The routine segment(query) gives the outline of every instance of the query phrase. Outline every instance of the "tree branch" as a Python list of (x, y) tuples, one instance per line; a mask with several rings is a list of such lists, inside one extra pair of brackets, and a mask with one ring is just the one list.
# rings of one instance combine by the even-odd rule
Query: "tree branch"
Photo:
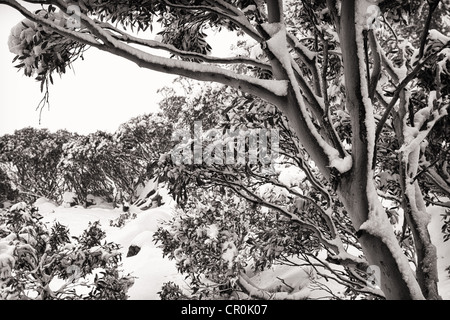
[(333, 20), (338, 34), (340, 34), (341, 27), (340, 24), (340, 17), (338, 13), (337, 6), (337, 1), (335, 0), (326, 0), (327, 7)]
[(104, 22), (99, 25), (103, 28), (107, 28), (119, 34), (120, 35), (111, 35), (116, 39), (127, 43), (131, 43), (145, 46), (152, 49), (158, 49), (166, 51), (174, 55), (179, 56), (183, 58), (194, 59), (200, 60), (206, 62), (220, 64), (245, 64), (260, 68), (264, 70), (272, 70), (271, 66), (268, 64), (255, 59), (244, 57), (233, 57), (221, 58), (188, 51), (181, 50), (172, 45), (162, 43), (158, 41), (139, 38), (135, 37), (124, 32), (116, 28), (110, 24)]
[(422, 68), (426, 64), (432, 59), (436, 57), (440, 52), (446, 48), (450, 47), (450, 44), (445, 44), (447, 45), (442, 46), (438, 51), (432, 54), (427, 57), (414, 68), (400, 83), (396, 88), (394, 92), (394, 96), (393, 96), (382, 117), (378, 123), (376, 130), (376, 136), (375, 141), (378, 140), (384, 125), (400, 96), (401, 91), (408, 85), (410, 81), (414, 79), (417, 74)]
[(229, 70), (223, 69), (216, 66), (199, 64), (194, 62), (176, 60), (153, 55), (125, 44), (116, 39), (88, 17), (82, 13), (81, 18), (88, 28), (97, 36), (102, 38), (106, 43), (101, 44), (94, 40), (91, 36), (84, 33), (70, 30), (66, 28), (60, 27), (49, 21), (32, 13), (13, 0), (0, 0), (0, 3), (4, 3), (13, 7), (29, 19), (40, 23), (73, 40), (93, 46), (99, 49), (122, 57), (135, 63), (141, 67), (161, 72), (189, 77), (197, 80), (206, 81), (213, 81), (228, 85), (243, 91), (260, 96), (269, 102), (277, 105), (284, 104), (287, 87), (285, 81), (255, 79), (251, 77), (237, 74)]
[(313, 81), (312, 80), (315, 93), (319, 95), (322, 93), (320, 87), (320, 81), (319, 72), (316, 61), (316, 57), (317, 53), (309, 51), (308, 49), (301, 44), (297, 37), (288, 32), (287, 35), (288, 44), (291, 46), (298, 55), (301, 61), (304, 63), (311, 73)]
[[(323, 232), (314, 225), (301, 219), (296, 215), (275, 204), (270, 203), (264, 200), (246, 187), (239, 183), (233, 182), (227, 180), (223, 180), (215, 178), (211, 178), (211, 181), (213, 181), (217, 184), (222, 185), (228, 187), (236, 193), (240, 195), (249, 201), (279, 212), (284, 216), (288, 218), (293, 222), (298, 224), (302, 227), (313, 232), (324, 246), (332, 250), (337, 254), (340, 252), (338, 244), (334, 240), (329, 240), (324, 236)], [(241, 190), (246, 193), (240, 192)]]
[[(225, 2), (221, 0), (219, 1), (214, 1), (214, 5), (216, 5), (216, 7), (212, 6), (186, 5), (177, 4), (173, 3), (168, 0), (163, 0), (167, 5), (174, 8), (178, 8), (188, 10), (206, 10), (215, 13), (220, 16), (232, 22), (241, 28), (245, 33), (258, 42), (262, 42), (263, 38), (251, 24), (243, 13), (236, 8)], [(216, 8), (218, 3), (223, 9)]]
[(431, 23), (432, 19), (432, 16), (438, 5), (440, 1), (433, 0), (429, 1), (426, 2), (428, 2), (429, 10), (422, 35), (420, 45), (418, 56), (418, 60), (422, 59), (423, 56), (427, 38)]

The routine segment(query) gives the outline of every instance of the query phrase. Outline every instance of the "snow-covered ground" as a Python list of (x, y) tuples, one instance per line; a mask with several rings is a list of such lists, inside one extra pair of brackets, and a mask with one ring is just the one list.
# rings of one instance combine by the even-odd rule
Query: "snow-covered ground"
[[(128, 291), (129, 299), (136, 300), (159, 300), (158, 290), (160, 291), (163, 283), (171, 281), (183, 287), (185, 286), (184, 276), (177, 273), (175, 262), (163, 257), (162, 252), (153, 241), (153, 235), (162, 221), (170, 219), (173, 213), (172, 202), (167, 197), (163, 206), (142, 211), (135, 207), (129, 209), (137, 213), (137, 218), (128, 221), (122, 228), (110, 226), (110, 220), (116, 219), (123, 211), (118, 208), (113, 208), (106, 204), (101, 204), (87, 208), (78, 206), (67, 208), (53, 204), (47, 201), (39, 200), (36, 204), (39, 208), (45, 222), (50, 224), (56, 221), (69, 227), (71, 236), (80, 235), (88, 226), (88, 222), (100, 221), (102, 228), (106, 233), (108, 241), (113, 241), (121, 245), (121, 249), (124, 274), (130, 274), (136, 277), (135, 283)], [(444, 243), (440, 229), (442, 225), (441, 215), (444, 211), (440, 208), (431, 208), (432, 219), (429, 227), (433, 241), (437, 248), (439, 273), (441, 277), (439, 284), (439, 288), (442, 298), (446, 300), (450, 299), (450, 279), (445, 268), (450, 265), (450, 241)], [(276, 265), (270, 269), (253, 277), (252, 281), (260, 287), (268, 289), (282, 283), (280, 279), (289, 286), (302, 288), (309, 283), (307, 271), (297, 268)], [(141, 249), (136, 256), (126, 257), (130, 244), (140, 245)], [(311, 289), (309, 298), (320, 298), (328, 294), (324, 291)], [(335, 293), (342, 292), (343, 288), (332, 282), (326, 283)]]
[[(100, 221), (101, 227), (106, 233), (108, 241), (112, 241), (121, 245), (123, 273), (137, 277), (133, 286), (129, 289), (128, 294), (132, 300), (152, 300), (159, 299), (158, 291), (160, 291), (163, 283), (170, 281), (183, 284), (183, 277), (177, 273), (175, 262), (162, 257), (162, 250), (154, 244), (152, 236), (161, 221), (170, 219), (172, 211), (169, 205), (142, 211), (134, 207), (129, 208), (135, 212), (139, 212), (136, 218), (131, 220), (121, 228), (110, 226), (110, 221), (118, 218), (123, 211), (119, 208), (112, 208), (105, 204), (85, 208), (78, 206), (67, 208), (41, 200), (36, 205), (43, 216), (43, 221), (50, 225), (56, 221), (68, 227), (72, 236), (79, 236), (88, 226), (89, 222)], [(137, 255), (130, 257), (126, 257), (130, 244), (140, 245), (141, 249)]]

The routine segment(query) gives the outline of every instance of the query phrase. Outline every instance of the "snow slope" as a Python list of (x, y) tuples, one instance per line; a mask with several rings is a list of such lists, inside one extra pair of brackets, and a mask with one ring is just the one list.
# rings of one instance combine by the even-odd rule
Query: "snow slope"
[[(104, 205), (94, 206), (87, 208), (76, 206), (69, 209), (41, 199), (35, 202), (44, 217), (43, 221), (50, 224), (55, 221), (69, 227), (71, 236), (78, 236), (87, 228), (89, 222), (100, 221), (102, 229), (106, 232), (108, 241), (113, 241), (121, 245), (123, 268), (124, 275), (130, 273), (137, 278), (134, 285), (129, 289), (128, 294), (131, 300), (159, 300), (158, 290), (160, 291), (163, 283), (171, 281), (185, 288), (184, 276), (177, 273), (175, 262), (162, 257), (162, 250), (154, 244), (152, 236), (162, 221), (170, 219), (173, 211), (170, 200), (163, 206), (142, 211), (138, 208), (132, 206), (130, 210), (137, 213), (137, 218), (128, 221), (122, 228), (110, 227), (110, 221), (118, 217), (123, 211), (118, 208), (109, 208)], [(441, 215), (443, 212), (442, 208), (429, 208), (432, 217), (429, 228), (433, 241), (437, 248), (439, 273), (441, 277), (439, 284), (439, 289), (442, 299), (450, 300), (450, 279), (445, 268), (450, 265), (450, 241), (444, 243), (440, 229), (442, 225)], [(308, 273), (304, 269), (275, 265), (271, 268), (253, 277), (252, 281), (261, 288), (270, 289), (283, 284), (298, 288), (309, 286)], [(311, 287), (310, 298), (319, 299), (329, 295), (324, 291)], [(141, 249), (137, 255), (130, 257), (126, 257), (130, 244), (140, 245)], [(345, 289), (333, 281), (326, 283), (337, 295)]]
[[(107, 235), (106, 240), (115, 242), (121, 245), (123, 274), (130, 273), (137, 278), (134, 285), (128, 290), (129, 299), (136, 300), (154, 300), (159, 299), (158, 293), (164, 282), (173, 281), (181, 285), (183, 284), (182, 276), (178, 274), (174, 262), (162, 257), (162, 250), (156, 247), (152, 240), (153, 233), (157, 228), (160, 222), (170, 218), (172, 209), (168, 206), (139, 211), (137, 217), (127, 223), (124, 227), (120, 228), (110, 226), (110, 220), (116, 219), (123, 211), (118, 208), (106, 208), (93, 206), (86, 209), (79, 206), (65, 208), (40, 199), (36, 204), (40, 208), (40, 213), (44, 216), (43, 221), (51, 225), (55, 220), (68, 227), (72, 236), (79, 236), (88, 226), (89, 222), (100, 221), (101, 226)], [(142, 246), (140, 251), (136, 256), (126, 257), (130, 244), (137, 244)], [(129, 210), (139, 210), (133, 207)]]

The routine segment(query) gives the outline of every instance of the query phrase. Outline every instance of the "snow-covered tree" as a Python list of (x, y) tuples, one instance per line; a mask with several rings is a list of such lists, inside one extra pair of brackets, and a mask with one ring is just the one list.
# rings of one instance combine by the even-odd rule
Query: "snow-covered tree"
[[(102, 197), (109, 202), (118, 202), (132, 198), (139, 182), (145, 178), (146, 168), (146, 163), (141, 158), (137, 157), (137, 151), (129, 149), (133, 147), (126, 140), (123, 130), (119, 130), (115, 135), (100, 131), (84, 136), (78, 136), (72, 139), (62, 146), (63, 151), (58, 166), (58, 170), (64, 182), (65, 190), (75, 192), (79, 202), (83, 204), (87, 204), (89, 195)], [(142, 147), (136, 139), (134, 143), (139, 146), (139, 151)]]
[[(355, 265), (347, 265), (346, 255), (338, 256), (334, 254), (337, 246), (358, 248), (355, 232), (340, 203), (333, 202), (333, 216), (327, 213), (329, 200), (322, 181), (315, 178), (315, 173), (306, 164), (309, 160), (306, 154), (297, 148), (294, 136), (288, 125), (287, 119), (273, 106), (260, 99), (220, 85), (202, 84), (202, 90), (193, 95), (164, 97), (163, 104), (169, 102), (170, 110), (177, 110), (172, 121), (182, 128), (190, 125), (191, 113), (200, 99), (203, 106), (196, 119), (201, 120), (206, 116), (205, 136), (210, 128), (224, 134), (219, 137), (224, 141), (233, 136), (233, 158), (240, 157), (236, 151), (241, 143), (249, 156), (252, 141), (243, 135), (248, 130), (266, 130), (276, 128), (278, 141), (272, 141), (272, 137), (268, 137), (271, 143), (277, 142), (280, 157), (275, 155), (271, 144), (267, 145), (266, 150), (255, 150), (276, 161), (268, 164), (256, 163), (249, 165), (233, 162), (216, 164), (196, 163), (177, 165), (169, 153), (161, 157), (154, 173), (167, 182), (172, 194), (186, 213), (176, 217), (170, 224), (170, 228), (161, 229), (156, 237), (169, 257), (182, 256), (195, 256), (190, 269), (179, 263), (179, 270), (200, 283), (202, 269), (199, 264), (213, 254), (204, 248), (205, 238), (196, 236), (204, 227), (205, 220), (212, 219), (219, 230), (227, 230), (231, 219), (234, 224), (244, 224), (240, 230), (251, 235), (242, 244), (236, 239), (237, 252), (242, 253), (246, 266), (239, 269), (239, 263), (228, 269), (207, 269), (214, 274), (221, 273), (220, 277), (234, 283), (227, 288), (249, 293), (253, 287), (243, 285), (248, 274), (258, 273), (273, 265), (297, 265), (300, 269), (302, 264), (314, 264), (318, 278), (326, 277), (347, 287), (346, 297), (370, 295), (377, 297), (384, 296), (381, 292), (368, 286), (367, 262), (362, 259)], [(260, 291), (258, 298), (277, 297), (303, 297), (305, 290), (286, 288), (277, 288), (277, 293)], [(238, 196), (241, 211), (230, 205), (230, 192)], [(225, 218), (214, 219), (214, 212), (228, 211)], [(206, 150), (211, 142), (202, 135), (202, 149)], [(328, 252), (326, 259), (316, 257), (319, 252)], [(209, 285), (205, 284), (207, 292), (213, 292), (210, 278)], [(180, 241), (180, 231), (183, 235), (188, 241)], [(292, 212), (302, 219), (293, 219)], [(192, 141), (185, 144), (192, 149)], [(224, 209), (220, 207), (222, 202), (227, 204)], [(195, 82), (186, 87), (196, 87)], [(192, 287), (199, 290), (199, 283)], [(229, 240), (223, 237), (221, 244)], [(243, 137), (234, 135), (239, 131)], [(324, 285), (314, 280), (315, 285)], [(224, 285), (215, 283), (216, 288)], [(184, 79), (185, 85), (191, 81)], [(248, 256), (245, 252), (254, 253)], [(348, 260), (355, 264), (356, 260)], [(197, 220), (202, 223), (192, 223)], [(298, 261), (300, 255), (302, 263)]]
[(0, 163), (6, 176), (12, 187), (16, 189), (25, 198), (30, 197), (46, 197), (53, 200), (60, 200), (63, 192), (63, 185), (57, 171), (57, 167), (63, 151), (62, 147), (72, 136), (69, 132), (62, 130), (52, 133), (45, 129), (36, 129), (29, 127), (20, 130), (16, 130), (13, 134), (0, 137)]
[[(439, 1), (379, 1), (329, 0), (317, 1), (171, 0), (126, 2), (121, 0), (108, 1), (82, 0), (75, 2), (79, 12), (73, 11), (73, 4), (62, 0), (24, 1), (43, 5), (39, 12), (32, 12), (16, 0), (0, 0), (0, 4), (10, 5), (24, 15), (27, 20), (13, 28), (9, 46), (27, 75), (37, 75), (42, 84), (48, 84), (52, 72), (61, 73), (90, 46), (127, 59), (144, 68), (184, 76), (198, 80), (218, 82), (259, 98), (275, 106), (288, 120), (293, 134), (292, 142), (309, 157), (304, 166), (316, 169), (328, 188), (318, 187), (323, 197), (327, 199), (315, 213), (327, 220), (342, 215), (350, 219), (367, 264), (380, 268), (379, 287), (388, 299), (438, 299), (436, 253), (427, 229), (429, 219), (424, 198), (424, 185), (432, 184), (440, 194), (449, 195), (447, 141), (441, 125), (448, 108), (448, 68), (450, 53), (450, 39), (446, 36), (448, 3)], [(226, 29), (261, 47), (257, 55), (212, 56), (206, 31)], [(401, 246), (402, 238), (398, 239), (391, 224), (392, 211), (405, 219), (405, 233), (413, 243), (415, 267), (411, 267), (409, 259)], [(359, 265), (361, 257), (352, 257), (337, 240), (341, 234), (336, 235), (332, 257), (354, 267)], [(141, 38), (128, 30), (150, 30), (155, 23), (161, 24), (160, 41)], [(284, 211), (293, 223), (306, 224), (305, 217), (288, 208)], [(399, 192), (393, 196), (380, 188), (380, 180), (385, 186), (393, 183)], [(399, 207), (385, 208), (380, 197), (394, 201)], [(427, 150), (428, 146), (437, 148), (439, 139), (442, 152), (437, 154)], [(250, 74), (245, 68), (229, 68), (236, 65), (247, 66), (256, 71)], [(344, 206), (342, 212), (333, 211), (338, 201)], [(385, 167), (386, 155), (395, 166)], [(171, 57), (158, 53), (157, 49), (170, 53)], [(343, 122), (348, 130), (337, 130)], [(249, 111), (251, 104), (242, 106)]]
[[(136, 193), (138, 188), (144, 186), (147, 181), (154, 178), (151, 174), (152, 170), (151, 164), (155, 162), (159, 158), (161, 153), (168, 152), (173, 146), (175, 142), (167, 141), (167, 137), (171, 137), (173, 124), (169, 122), (167, 117), (157, 114), (146, 114), (135, 117), (120, 125), (114, 134), (115, 148), (120, 153), (124, 163), (120, 171), (125, 171), (121, 176), (127, 177), (132, 180), (128, 188), (122, 188), (123, 191), (127, 193), (126, 200), (131, 202), (141, 195)], [(117, 178), (113, 175), (111, 175), (112, 180)]]

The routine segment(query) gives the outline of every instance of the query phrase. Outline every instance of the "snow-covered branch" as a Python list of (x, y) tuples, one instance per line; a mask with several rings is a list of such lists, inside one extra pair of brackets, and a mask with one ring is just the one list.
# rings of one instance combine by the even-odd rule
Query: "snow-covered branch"
[[(213, 65), (208, 65), (187, 61), (183, 61), (157, 56), (125, 44), (112, 36), (112, 34), (101, 28), (101, 26), (83, 13), (81, 13), (81, 20), (94, 36), (101, 39), (103, 43), (99, 43), (94, 37), (85, 33), (71, 30), (58, 26), (54, 23), (32, 13), (22, 6), (17, 2), (13, 0), (1, 0), (0, 3), (4, 3), (15, 8), (29, 19), (40, 23), (51, 28), (57, 32), (72, 39), (95, 47), (101, 50), (120, 56), (133, 62), (142, 67), (157, 71), (189, 77), (198, 80), (219, 82), (261, 97), (274, 104), (282, 104), (287, 91), (287, 84), (285, 81), (256, 79), (249, 76), (237, 74), (229, 70)], [(67, 4), (58, 1), (63, 6)]]
[[(258, 42), (262, 42), (263, 40), (260, 34), (255, 29), (248, 20), (243, 13), (236, 8), (229, 4), (224, 1), (214, 1), (214, 4), (209, 6), (203, 5), (187, 5), (175, 4), (168, 0), (162, 0), (169, 6), (175, 8), (183, 9), (193, 11), (199, 10), (212, 12), (230, 21), (240, 27), (245, 33)], [(218, 8), (218, 3), (221, 8)]]
[[(352, 164), (351, 157), (342, 155), (340, 151), (344, 149), (339, 147), (341, 143), (337, 141), (339, 139), (331, 139), (338, 144), (338, 149), (328, 143), (326, 139), (321, 135), (311, 119), (306, 104), (305, 98), (301, 92), (302, 84), (299, 80), (297, 74), (301, 74), (298, 69), (298, 65), (294, 63), (292, 57), (288, 54), (286, 30), (284, 26), (276, 24), (270, 24), (262, 26), (270, 36), (270, 39), (266, 41), (267, 45), (267, 49), (272, 53), (273, 59), (278, 61), (278, 73), (284, 73), (283, 78), (287, 79), (291, 85), (290, 88), (291, 99), (294, 99), (296, 105), (295, 110), (281, 110), (286, 113), (293, 124), (294, 129), (300, 138), (301, 142), (325, 175), (329, 178), (331, 170), (336, 170), (341, 174), (343, 174), (351, 169)], [(296, 116), (292, 118), (288, 116), (295, 111)]]
[(216, 57), (199, 53), (181, 50), (172, 45), (163, 43), (159, 41), (139, 38), (126, 33), (108, 23), (104, 22), (100, 24), (102, 28), (109, 29), (118, 34), (113, 34), (113, 37), (123, 42), (141, 45), (153, 49), (163, 50), (172, 54), (183, 58), (200, 60), (206, 62), (218, 64), (245, 64), (260, 68), (264, 70), (271, 70), (271, 66), (268, 64), (255, 59), (242, 56), (230, 57)]
[(273, 292), (266, 290), (260, 288), (254, 284), (248, 276), (243, 273), (241, 273), (239, 277), (237, 282), (241, 289), (251, 297), (256, 299), (267, 300), (304, 300), (308, 298), (310, 291), (307, 287), (293, 292)]

